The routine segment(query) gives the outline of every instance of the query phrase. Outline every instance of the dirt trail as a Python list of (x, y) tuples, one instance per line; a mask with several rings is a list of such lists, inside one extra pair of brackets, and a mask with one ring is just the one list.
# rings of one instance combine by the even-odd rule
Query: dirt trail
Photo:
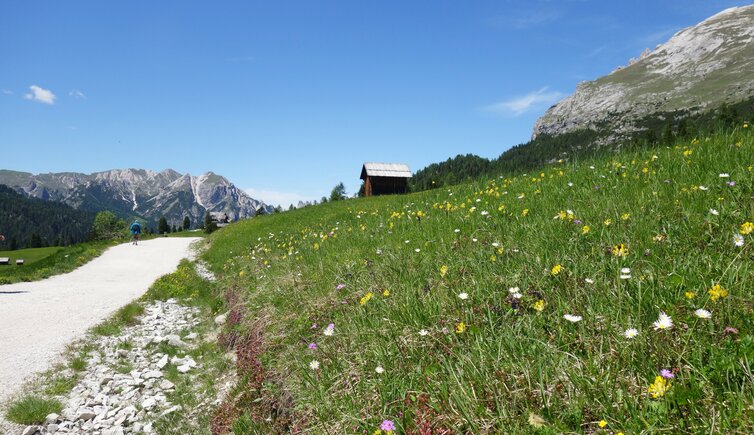
[(189, 245), (198, 238), (160, 238), (140, 243), (138, 247), (127, 243), (110, 248), (99, 257), (72, 272), (36, 282), (0, 285), (0, 404), (16, 394), (21, 385), (33, 374), (47, 369), (60, 355), (68, 343), (83, 336), (87, 329), (101, 322), (119, 308), (142, 295), (157, 278), (175, 270), (180, 260), (191, 255)]

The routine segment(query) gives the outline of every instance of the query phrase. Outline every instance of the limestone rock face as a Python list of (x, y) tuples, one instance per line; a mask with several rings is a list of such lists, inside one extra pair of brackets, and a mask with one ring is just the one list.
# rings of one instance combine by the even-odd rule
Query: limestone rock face
[(686, 110), (693, 113), (711, 110), (724, 103), (735, 103), (754, 95), (754, 5), (727, 9), (694, 26), (679, 31), (669, 41), (643, 53), (638, 59), (632, 59), (627, 66), (618, 68), (608, 75), (579, 85), (574, 93), (553, 106), (535, 123), (532, 134), (533, 138), (541, 134), (556, 135), (580, 129), (609, 129), (618, 133), (629, 133), (636, 130), (635, 121), (653, 113)]

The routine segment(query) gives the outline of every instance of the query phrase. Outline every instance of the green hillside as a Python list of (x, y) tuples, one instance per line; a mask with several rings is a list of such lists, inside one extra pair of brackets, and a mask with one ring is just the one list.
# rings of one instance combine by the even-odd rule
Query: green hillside
[(754, 133), (740, 125), (729, 132), (683, 141), (672, 146), (554, 164), (540, 170), (407, 195), (341, 201), (236, 223), (213, 234), (204, 258), (221, 280), (230, 312), (221, 342), (236, 350), (239, 383), (213, 417), (214, 430), (232, 427), (237, 434), (297, 430), (313, 433), (388, 433), (393, 424), (397, 433), (636, 433), (640, 431), (747, 433), (754, 424), (754, 250)]

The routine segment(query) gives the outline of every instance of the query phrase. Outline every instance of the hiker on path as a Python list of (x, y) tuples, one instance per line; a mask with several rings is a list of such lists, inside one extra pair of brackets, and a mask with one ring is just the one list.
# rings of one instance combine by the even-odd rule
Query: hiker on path
[(138, 242), (142, 231), (141, 226), (141, 225), (138, 220), (136, 220), (131, 224), (130, 228), (130, 232), (132, 236), (132, 244), (134, 245), (138, 245)]

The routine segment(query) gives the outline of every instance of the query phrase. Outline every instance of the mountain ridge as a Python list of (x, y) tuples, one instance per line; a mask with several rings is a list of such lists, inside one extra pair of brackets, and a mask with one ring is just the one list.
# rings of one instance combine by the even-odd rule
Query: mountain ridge
[(273, 209), (261, 201), (251, 198), (226, 178), (211, 171), (195, 176), (188, 173), (182, 174), (172, 169), (158, 171), (134, 168), (126, 168), (95, 172), (88, 174), (75, 172), (45, 173), (36, 174), (9, 170), (0, 170), (0, 182), (29, 197), (61, 202), (80, 210), (93, 211), (110, 210), (124, 218), (138, 217), (155, 223), (162, 215), (178, 226), (187, 215), (193, 223), (202, 222), (205, 212), (224, 212), (233, 221), (257, 215), (258, 209), (268, 213)]

